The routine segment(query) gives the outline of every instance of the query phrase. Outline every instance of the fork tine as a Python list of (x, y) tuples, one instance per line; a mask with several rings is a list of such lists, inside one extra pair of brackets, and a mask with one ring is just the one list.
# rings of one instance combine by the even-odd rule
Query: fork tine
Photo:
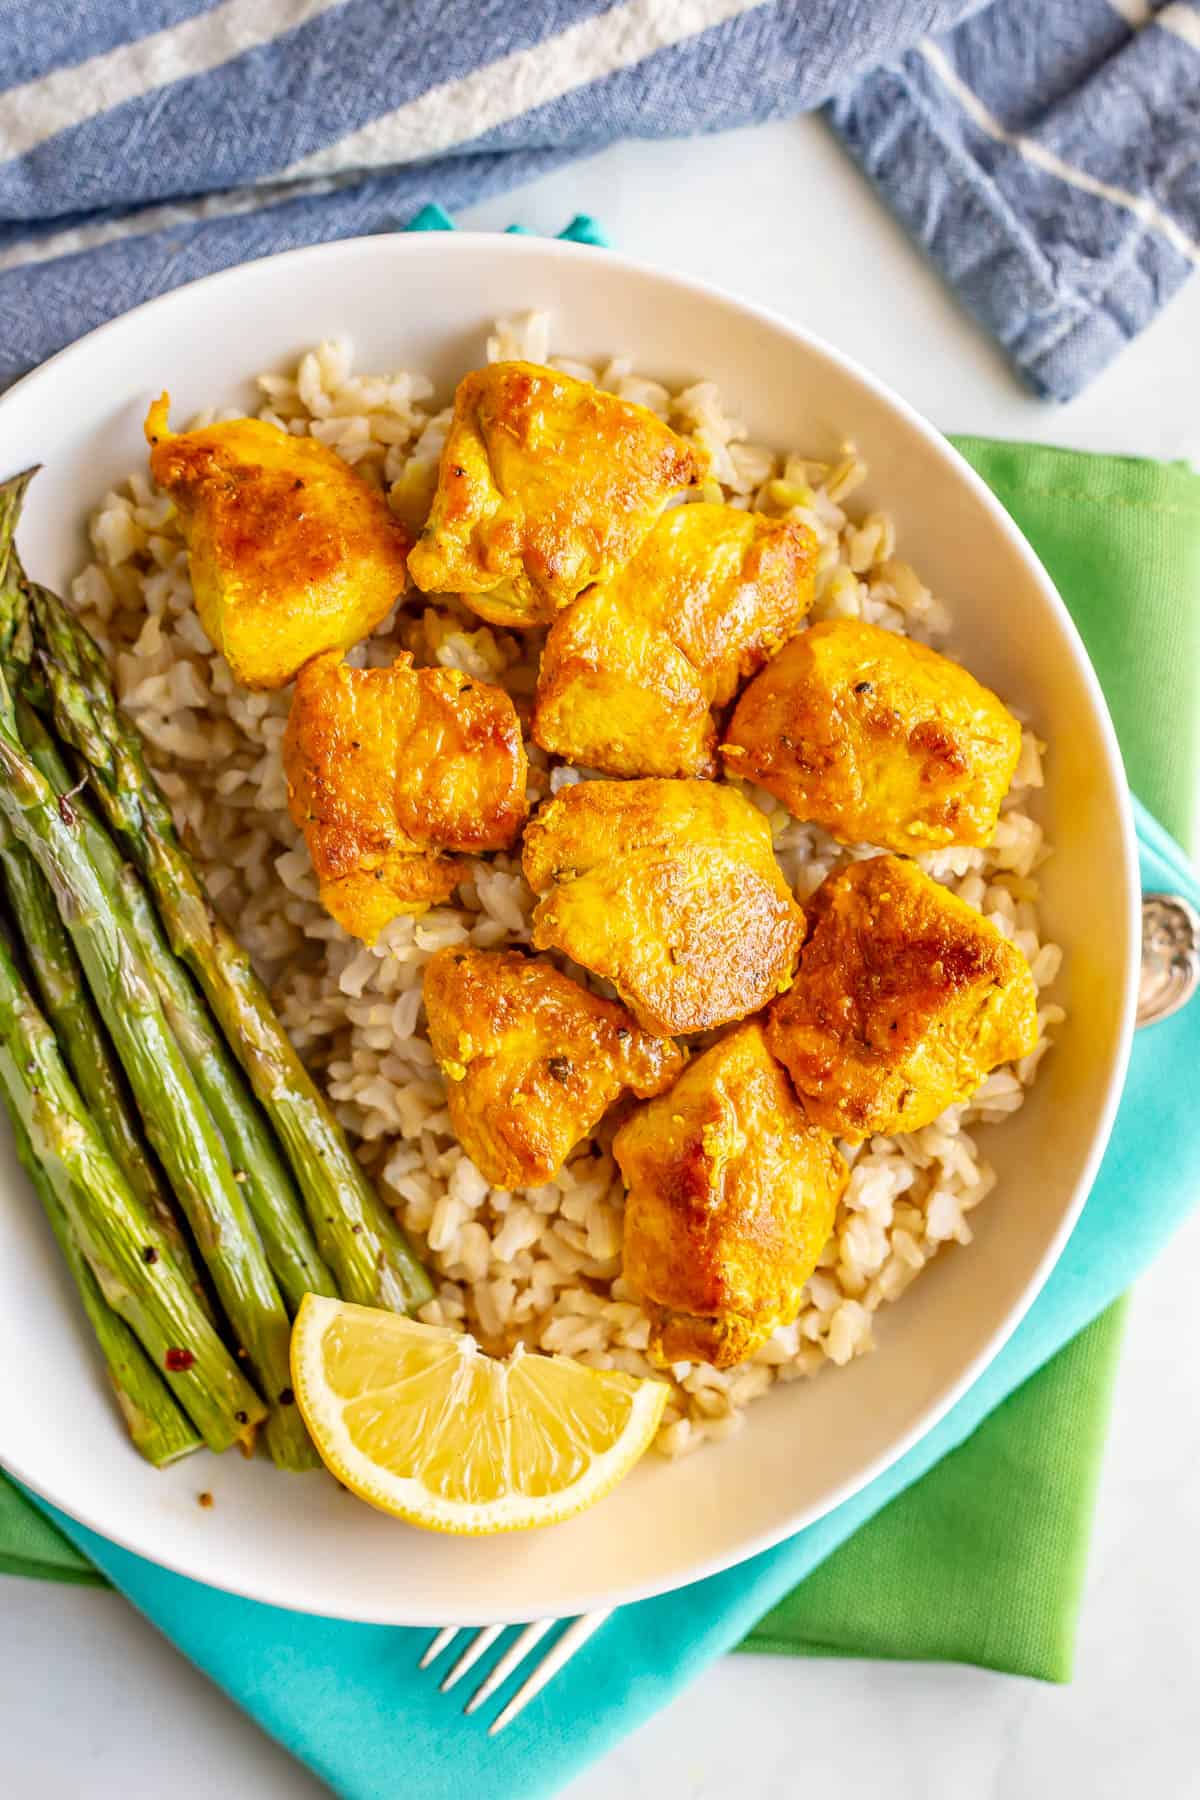
[(475, 1691), (463, 1710), (468, 1714), (474, 1712), (496, 1692), (535, 1646), (557, 1621), (551, 1617), (529, 1624), (504, 1653), (491, 1672)]
[(497, 1623), (481, 1629), (440, 1684), (440, 1692), (447, 1692), (463, 1677), (486, 1652), (507, 1627), (504, 1623)]
[(588, 1640), (611, 1615), (612, 1608), (580, 1615), (563, 1634), (518, 1690), (489, 1727), (488, 1735), (493, 1736), (502, 1731), (547, 1684), (558, 1671)]
[(424, 1669), (439, 1657), (441, 1653), (458, 1634), (458, 1628), (447, 1627), (438, 1632), (425, 1651), (418, 1664), (419, 1669)]

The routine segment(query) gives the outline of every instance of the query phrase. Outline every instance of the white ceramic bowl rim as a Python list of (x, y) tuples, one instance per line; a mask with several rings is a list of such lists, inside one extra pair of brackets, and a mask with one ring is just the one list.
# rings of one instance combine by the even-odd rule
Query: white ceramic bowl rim
[[(922, 1438), (965, 1393), (1015, 1330), (1060, 1255), (1096, 1174), (1115, 1117), (1129, 1052), (1137, 969), (1139, 898), (1135, 834), (1120, 755), (1101, 690), (1066, 608), (1028, 545), (989, 489), (944, 439), (899, 398), (849, 358), (786, 320), (705, 285), (651, 269), (610, 252), (558, 241), (462, 233), (349, 240), (295, 251), (216, 274), (154, 300), (74, 343), (0, 398), (0, 453), (5, 453), (5, 426), (19, 406), (27, 414), (39, 391), (63, 393), (62, 381), (97, 365), (135, 329), (152, 344), (158, 324), (202, 296), (215, 318), (237, 316), (240, 305), (253, 305), (255, 287), (274, 287), (277, 276), (298, 289), (337, 262), (363, 280), (372, 270), (402, 291), (404, 269), (419, 270), (434, 254), (450, 273), (527, 266), (551, 279), (580, 265), (617, 292), (633, 284), (663, 295), (663, 306), (695, 301), (704, 311), (758, 324), (763, 332), (788, 339), (798, 354), (871, 397), (931, 452), (951, 494), (967, 495), (1019, 559), (1046, 615), (1055, 621), (1087, 696), (1103, 764), (1097, 775), (1110, 788), (1122, 865), (1110, 873), (1123, 894), (1126, 929), (1117, 1025), (1109, 1051), (1109, 1076), (1096, 1109), (1090, 1145), (1078, 1168), (1072, 1202), (1064, 1211), (1018, 1301), (969, 1361), (943, 1382), (909, 1427), (821, 1496), (819, 1505), (782, 1513), (769, 1527), (728, 1541), (680, 1569), (623, 1583), (580, 1566), (576, 1579), (523, 1609), (516, 1601), (521, 1587), (480, 1600), (471, 1583), (472, 1562), (450, 1572), (444, 1593), (411, 1606), (404, 1594), (356, 1587), (343, 1603), (327, 1584), (314, 1596), (302, 1567), (275, 1566), (259, 1580), (211, 1559), (195, 1530), (149, 1529), (142, 1506), (114, 1509), (111, 1493), (94, 1503), (85, 1469), (74, 1479), (50, 1476), (36, 1450), (36, 1436), (16, 1452), (0, 1441), (0, 1460), (21, 1481), (81, 1524), (186, 1576), (274, 1605), (375, 1622), (417, 1624), (466, 1623), (624, 1603), (705, 1577), (767, 1549), (859, 1492)], [(244, 364), (236, 341), (227, 352), (233, 381)], [(287, 1480), (263, 1468), (258, 1475), (285, 1484)], [(200, 1484), (184, 1480), (183, 1494)]]

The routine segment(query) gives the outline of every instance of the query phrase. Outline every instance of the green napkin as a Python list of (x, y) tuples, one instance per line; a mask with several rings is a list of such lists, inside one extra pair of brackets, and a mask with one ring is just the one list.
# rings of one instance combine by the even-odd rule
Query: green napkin
[(1186, 464), (1097, 455), (963, 436), (952, 441), (988, 483), (1034, 547), (1070, 609), (1098, 675), (1114, 719), (1131, 788), (1150, 811), (1194, 855), (1200, 786), (1200, 476)]
[(25, 1497), (21, 1491), (0, 1472), (0, 1575), (13, 1575), (91, 1586), (109, 1586), (108, 1582), (43, 1515)]
[[(963, 1661), (1053, 1680), (1069, 1680), (1090, 1528), (1124, 1317), (1120, 1301), (987, 1418), (968, 1441), (878, 1514), (760, 1622), (741, 1648), (761, 1651)], [(1200, 478), (1187, 467), (962, 437), (955, 444), (994, 490), (1042, 558), (1080, 629), (1110, 704), (1133, 790), (1191, 850), (1200, 768)]]
[[(759, 1623), (743, 1647), (799, 1654), (846, 1654), (969, 1661), (1051, 1679), (1068, 1677), (1090, 1523), (1120, 1335), (1120, 1304), (1095, 1322), (990, 1416), (969, 1440), (868, 1523)], [(959, 443), (1037, 547), (1077, 619), (1111, 701), (1133, 785), (1173, 830), (1188, 841), (1196, 770), (1196, 639), (1200, 631), (1200, 479), (1182, 468), (971, 439)], [(0, 1570), (64, 1580), (100, 1579), (67, 1541), (0, 1476)]]

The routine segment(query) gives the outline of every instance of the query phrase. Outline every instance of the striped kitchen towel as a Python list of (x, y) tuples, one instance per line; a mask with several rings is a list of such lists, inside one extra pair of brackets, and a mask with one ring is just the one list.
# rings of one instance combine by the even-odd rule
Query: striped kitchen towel
[(255, 0), (0, 0), (0, 386), (104, 319), (196, 276), (295, 245), (397, 228), (429, 202), (452, 208), (519, 183), (622, 136), (687, 136), (824, 106), (835, 129), (953, 285), (1038, 392), (1062, 400), (1078, 390), (1147, 322), (1200, 259), (1200, 9), (1186, 0), (836, 0)]

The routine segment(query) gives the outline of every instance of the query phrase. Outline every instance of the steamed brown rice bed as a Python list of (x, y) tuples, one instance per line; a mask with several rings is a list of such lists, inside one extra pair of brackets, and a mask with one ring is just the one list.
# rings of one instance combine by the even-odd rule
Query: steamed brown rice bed
[[(75, 603), (110, 650), (120, 696), (144, 731), (167, 792), (202, 856), (214, 897), (257, 959), (299, 1049), (322, 1079), (361, 1157), (428, 1258), (438, 1289), (423, 1318), (468, 1328), (493, 1351), (516, 1342), (645, 1375), (648, 1320), (620, 1274), (623, 1194), (605, 1127), (577, 1150), (554, 1184), (514, 1193), (491, 1190), (456, 1143), (424, 1026), (420, 990), (424, 963), (439, 945), (527, 943), (532, 902), (516, 856), (479, 861), (459, 903), (395, 921), (371, 950), (349, 937), (321, 909), (306, 851), (287, 814), (280, 750), (289, 694), (256, 695), (237, 689), (222, 658), (212, 652), (194, 610), (182, 540), (168, 501), (141, 471), (103, 501), (90, 524), (96, 558), (72, 584)], [(747, 1363), (723, 1374), (704, 1365), (677, 1364), (658, 1447), (674, 1456), (738, 1428), (745, 1405), (769, 1387), (872, 1349), (872, 1314), (899, 1296), (945, 1243), (970, 1243), (969, 1215), (996, 1179), (977, 1142), (977, 1127), (1001, 1120), (1020, 1105), (1062, 1009), (1043, 1002), (1039, 1047), (1019, 1064), (994, 1071), (974, 1097), (920, 1132), (846, 1149), (853, 1171), (833, 1236), (806, 1290), (804, 1309)], [(673, 394), (620, 359), (600, 368), (551, 357), (546, 314), (498, 324), (486, 354), (548, 361), (651, 408), (713, 453), (714, 478), (705, 496), (808, 521), (822, 544), (815, 617), (860, 616), (929, 641), (942, 639), (949, 621), (912, 569), (895, 557), (894, 530), (886, 513), (851, 517), (846, 504), (866, 473), (852, 446), (833, 464), (751, 443), (709, 382)], [(430, 411), (431, 386), (421, 375), (354, 375), (348, 345), (326, 342), (303, 358), (293, 376), (261, 376), (262, 416), (321, 439), (388, 491), (398, 512), (418, 523), (427, 504), (449, 413)], [(1041, 746), (1027, 728), (1017, 777), (990, 849), (941, 851), (920, 861), (1023, 948), (1041, 991), (1053, 983), (1062, 955), (1039, 938), (1036, 870), (1044, 854), (1041, 828), (1025, 808), (1041, 782)], [(538, 643), (484, 626), (457, 604), (414, 599), (355, 655), (384, 664), (403, 646), (425, 661), (500, 681), (525, 708), (535, 685)], [(757, 790), (748, 790), (768, 815), (781, 865), (802, 901), (847, 851)], [(530, 801), (579, 777), (531, 748)]]

